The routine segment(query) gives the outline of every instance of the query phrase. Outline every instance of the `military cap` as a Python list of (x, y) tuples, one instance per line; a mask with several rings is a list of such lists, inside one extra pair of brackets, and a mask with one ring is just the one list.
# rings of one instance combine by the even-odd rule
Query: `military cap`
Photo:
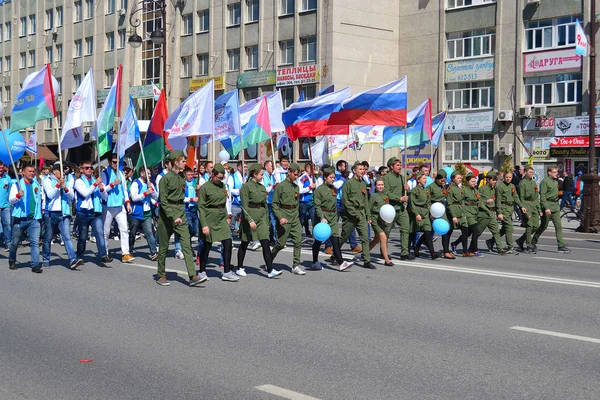
[(225, 174), (225, 168), (220, 164), (215, 164), (213, 168), (214, 173), (218, 173)]
[[(462, 173), (461, 172), (457, 170), (456, 170), (451, 174), (451, 178), (453, 178), (458, 175)], [(469, 174), (468, 172), (467, 175)]]
[(388, 168), (392, 166), (395, 162), (400, 162), (400, 160), (396, 157), (391, 157), (387, 162), (387, 164)]
[(261, 164), (255, 163), (253, 164), (251, 164), (248, 169), (248, 173), (257, 172), (263, 169), (263, 167)]
[(355, 161), (355, 162), (352, 167), (352, 171), (353, 170), (358, 166), (362, 166), (363, 165), (362, 162), (358, 161)]
[(297, 171), (301, 171), (301, 169), (299, 165), (300, 164), (298, 164), (294, 162), (292, 163), (290, 163), (288, 169), (296, 170)]
[(435, 179), (447, 178), (447, 173), (443, 169), (438, 171), (437, 172)]
[(489, 171), (486, 176), (486, 178), (496, 178), (497, 176), (498, 175), (496, 171)]
[(421, 171), (417, 172), (417, 173), (415, 177), (416, 182), (417, 181), (422, 177), (426, 174), (425, 173)]
[(324, 170), (322, 171), (324, 176), (327, 176), (333, 173), (335, 173), (335, 169), (333, 167), (329, 167), (329, 168), (322, 169)]
[(167, 156), (166, 160), (171, 162), (176, 158), (179, 156), (184, 156), (184, 155), (183, 151), (179, 150), (177, 150), (172, 152)]

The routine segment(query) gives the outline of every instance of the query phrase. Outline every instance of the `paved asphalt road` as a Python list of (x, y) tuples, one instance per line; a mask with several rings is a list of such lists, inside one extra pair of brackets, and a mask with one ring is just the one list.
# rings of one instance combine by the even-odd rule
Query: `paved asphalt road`
[[(0, 300), (2, 307), (0, 330), (0, 399), (461, 399), (600, 399), (600, 315), (597, 308), (600, 291), (600, 236), (566, 233), (566, 242), (574, 251), (569, 255), (557, 254), (552, 230), (542, 238), (538, 255), (499, 256), (486, 254), (486, 258), (405, 262), (396, 261), (394, 268), (381, 265), (374, 272), (356, 266), (343, 274), (329, 269), (300, 276), (290, 275), (291, 248), (281, 253), (275, 264), (287, 271), (278, 279), (269, 281), (258, 267), (261, 263), (261, 252), (247, 252), (248, 277), (237, 283), (221, 282), (216, 251), (212, 253), (211, 280), (201, 287), (188, 288), (183, 274), (170, 273), (171, 287), (160, 287), (154, 283), (154, 264), (148, 260), (144, 241), (138, 241), (137, 259), (131, 266), (114, 261), (110, 270), (89, 262), (78, 272), (65, 269), (64, 251), (54, 244), (59, 262), (39, 275), (27, 269), (28, 247), (19, 251), (20, 270), (9, 271), (5, 252), (0, 257)], [(169, 268), (184, 272), (183, 262), (170, 258)], [(310, 263), (309, 247), (302, 250), (306, 266)], [(110, 240), (115, 256), (117, 242)]]

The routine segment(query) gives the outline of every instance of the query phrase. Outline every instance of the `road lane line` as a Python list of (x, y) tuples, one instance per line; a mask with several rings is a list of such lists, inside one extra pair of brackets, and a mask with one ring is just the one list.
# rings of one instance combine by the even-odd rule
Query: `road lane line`
[(600, 265), (600, 262), (592, 261), (579, 260), (565, 259), (559, 258), (541, 257), (535, 256), (532, 258), (547, 260), (560, 261), (564, 263), (578, 263), (595, 264)]
[[(131, 263), (127, 263), (125, 264), (143, 268), (144, 268), (152, 270), (157, 271), (157, 267), (156, 265), (152, 266), (144, 265), (145, 264)], [(186, 278), (189, 278), (187, 273), (188, 272), (179, 270), (167, 268), (164, 270), (167, 272), (173, 272)]]
[(292, 400), (319, 400), (319, 399), (283, 388), (268, 384), (257, 386), (253, 388), (267, 393), (268, 393), (284, 398)]
[(510, 329), (527, 332), (540, 334), (545, 335), (558, 337), (588, 342), (600, 344), (600, 339), (563, 333), (550, 331), (531, 328), (516, 326), (508, 328)]

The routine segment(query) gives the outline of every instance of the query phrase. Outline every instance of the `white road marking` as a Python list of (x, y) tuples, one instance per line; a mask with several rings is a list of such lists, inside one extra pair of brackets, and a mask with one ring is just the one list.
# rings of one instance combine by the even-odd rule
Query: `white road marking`
[[(574, 250), (587, 251), (600, 252), (600, 249), (589, 248), (585, 248), (568, 246), (569, 249)], [(556, 245), (543, 245), (537, 244), (537, 247), (545, 247), (552, 248), (556, 250), (557, 249)]]
[[(154, 266), (150, 266), (142, 264), (134, 263), (125, 263), (125, 264), (157, 271), (157, 267), (155, 264)], [(165, 271), (168, 272), (173, 272), (186, 278), (188, 278), (188, 276), (187, 271), (183, 271), (174, 269), (166, 268)]]
[(600, 339), (593, 338), (556, 332), (531, 328), (516, 326), (508, 328), (510, 329), (539, 334), (552, 336), (570, 339), (583, 341), (595, 343), (600, 344)]
[(579, 260), (565, 259), (557, 258), (543, 257), (539, 257), (535, 256), (532, 258), (547, 260), (559, 261), (565, 263), (577, 263), (596, 264), (600, 264), (600, 262), (592, 261)]
[(255, 389), (278, 396), (284, 398), (292, 400), (320, 400), (316, 398), (306, 395), (283, 388), (268, 384), (264, 385), (257, 386), (253, 388)]

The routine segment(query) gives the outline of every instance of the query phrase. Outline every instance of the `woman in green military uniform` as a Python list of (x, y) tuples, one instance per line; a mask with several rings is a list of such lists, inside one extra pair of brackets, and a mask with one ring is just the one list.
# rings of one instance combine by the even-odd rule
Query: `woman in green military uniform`
[(235, 273), (240, 276), (247, 276), (244, 267), (244, 260), (249, 243), (255, 241), (260, 242), (265, 263), (268, 273), (268, 277), (271, 278), (281, 275), (283, 272), (272, 269), (272, 262), (269, 243), (269, 217), (267, 205), (267, 195), (265, 186), (261, 183), (264, 172), (261, 164), (252, 164), (248, 170), (248, 181), (242, 185), (240, 192), (242, 215), (240, 227), (240, 233), (241, 243), (238, 252), (238, 267)]
[(465, 215), (464, 208), (465, 191), (460, 186), (462, 182), (463, 176), (459, 171), (454, 171), (451, 177), (452, 182), (447, 191), (447, 215), (451, 220), (450, 229), (448, 233), (448, 240), (449, 240), (454, 229), (460, 229), (461, 233), (461, 239), (463, 251), (463, 257), (468, 257), (468, 230), (467, 219)]
[(218, 164), (214, 166), (213, 173), (210, 180), (201, 186), (198, 201), (199, 216), (203, 243), (202, 251), (200, 257), (200, 276), (207, 276), (205, 271), (208, 260), (209, 253), (214, 242), (221, 242), (223, 248), (222, 252), (224, 265), (224, 271), (221, 280), (235, 282), (240, 279), (231, 270), (232, 240), (231, 231), (229, 227), (231, 220), (230, 204), (227, 190), (223, 181), (225, 173), (225, 169), (222, 165)]
[[(416, 235), (416, 232), (423, 232), (424, 237), (432, 259), (436, 259), (440, 256), (435, 252), (433, 244), (433, 236), (430, 216), (429, 218), (431, 204), (430, 193), (425, 187), (426, 181), (426, 177), (423, 172), (419, 172), (416, 176), (417, 186), (409, 193), (409, 212), (411, 227), (411, 235)], [(418, 257), (420, 253), (420, 246), (417, 244), (414, 249), (415, 256)]]
[(387, 223), (381, 219), (379, 212), (382, 206), (389, 204), (389, 198), (383, 194), (385, 187), (384, 181), (380, 177), (375, 184), (375, 191), (371, 196), (369, 202), (368, 214), (367, 219), (371, 221), (371, 227), (375, 234), (374, 238), (370, 243), (369, 248), (370, 252), (377, 244), (380, 244), (381, 252), (384, 259), (384, 264), (387, 266), (392, 266), (394, 265), (389, 258), (387, 246), (387, 237), (386, 233), (390, 228), (391, 223)]
[[(353, 263), (349, 262), (343, 260), (340, 247), (338, 221), (336, 204), (338, 191), (333, 185), (335, 178), (335, 170), (332, 168), (327, 168), (323, 170), (323, 183), (315, 189), (313, 198), (317, 220), (321, 222), (329, 224), (332, 232), (330, 238), (332, 245), (334, 260), (339, 267), (339, 271), (343, 271), (351, 267)], [(315, 240), (312, 247), (313, 263), (312, 269), (316, 270), (320, 270), (324, 267), (318, 260), (319, 250), (323, 242)]]
[(468, 233), (466, 236), (463, 232), (460, 237), (451, 244), (454, 253), (456, 254), (456, 246), (464, 240), (468, 240), (468, 236), (471, 236), (471, 243), (466, 253), (463, 247), (463, 257), (474, 257), (472, 256), (484, 257), (477, 249), (477, 242), (480, 234), (477, 228), (477, 217), (479, 201), (480, 197), (477, 190), (477, 177), (469, 172), (466, 176), (465, 181), (466, 185), (463, 185), (464, 196), (463, 203), (463, 210), (468, 229)]

